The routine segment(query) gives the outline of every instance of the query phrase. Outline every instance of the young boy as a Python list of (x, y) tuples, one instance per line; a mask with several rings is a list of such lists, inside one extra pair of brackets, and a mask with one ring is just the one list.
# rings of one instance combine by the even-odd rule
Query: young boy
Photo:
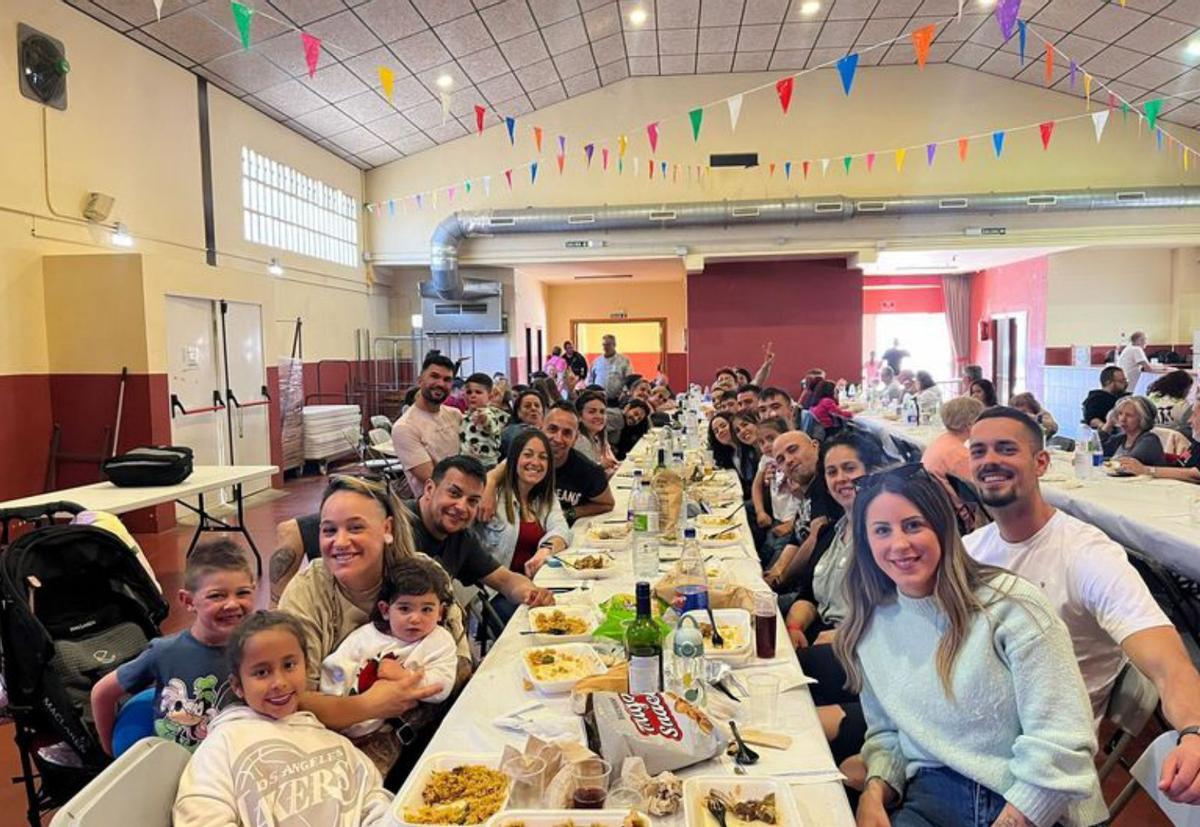
[(507, 414), (490, 404), (494, 382), (486, 373), (475, 373), (467, 378), (464, 391), (467, 407), (460, 428), (460, 451), (479, 460), (487, 470), (494, 467), (500, 459), (499, 455), (502, 431), (507, 423)]
[(255, 579), (245, 552), (232, 541), (221, 540), (198, 546), (187, 560), (183, 587), (177, 597), (193, 619), (190, 627), (176, 634), (152, 640), (144, 652), (101, 679), (92, 690), (91, 702), (99, 740), (106, 753), (112, 754), (112, 733), (118, 705), (123, 696), (154, 686), (154, 733), (192, 750), (205, 738), (210, 720), (217, 714), (217, 700), (228, 679), (228, 671), (225, 660), (225, 644), (243, 618), (254, 611)]

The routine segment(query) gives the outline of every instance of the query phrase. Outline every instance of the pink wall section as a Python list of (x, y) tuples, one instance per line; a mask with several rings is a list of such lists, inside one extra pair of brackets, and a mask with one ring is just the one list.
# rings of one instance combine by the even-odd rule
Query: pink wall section
[(971, 363), (984, 365), (985, 375), (991, 375), (992, 342), (979, 340), (980, 322), (999, 314), (1025, 311), (1027, 316), (1026, 375), (1028, 389), (1041, 399), (1044, 391), (1043, 377), (1045, 361), (1047, 282), (1048, 261), (1046, 257), (1040, 257), (980, 271), (971, 277)]

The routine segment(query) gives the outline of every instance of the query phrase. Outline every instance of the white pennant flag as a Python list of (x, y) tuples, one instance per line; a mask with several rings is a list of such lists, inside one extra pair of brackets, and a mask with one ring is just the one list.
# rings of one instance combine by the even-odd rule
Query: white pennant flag
[(736, 131), (737, 126), (740, 116), (743, 99), (743, 95), (740, 93), (727, 99), (731, 124), (731, 131)]
[(1092, 119), (1097, 142), (1101, 141), (1102, 134), (1105, 128), (1110, 111), (1106, 109), (1092, 114)]
[(157, 19), (161, 22), (161, 16), (162, 8), (164, 0), (153, 0), (156, 11)]
[(962, 13), (964, 4), (964, 0), (958, 0), (957, 20), (960, 23), (962, 19)]
[(824, 177), (831, 161), (827, 158), (821, 158), (821, 166), (822, 176)]
[(451, 95), (447, 92), (443, 91), (440, 93), (442, 106), (442, 124), (445, 125), (449, 117), (451, 104)]
[(491, 176), (484, 176), (483, 179), (485, 194), (485, 196), (490, 196), (490, 186)]

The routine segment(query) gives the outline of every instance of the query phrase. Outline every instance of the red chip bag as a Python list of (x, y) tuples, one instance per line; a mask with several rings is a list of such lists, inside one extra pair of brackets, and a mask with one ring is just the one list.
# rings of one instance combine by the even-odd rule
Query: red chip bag
[(626, 757), (637, 756), (644, 760), (647, 772), (652, 775), (665, 771), (674, 771), (708, 759), (725, 749), (725, 739), (712, 720), (700, 709), (672, 693), (633, 694), (610, 692), (596, 692), (591, 695), (592, 712), (588, 723), (594, 727), (601, 754), (615, 767), (619, 767)]

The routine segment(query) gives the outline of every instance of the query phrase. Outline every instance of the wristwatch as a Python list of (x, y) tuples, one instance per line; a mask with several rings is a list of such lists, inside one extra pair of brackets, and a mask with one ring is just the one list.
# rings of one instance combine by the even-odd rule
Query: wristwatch
[(1189, 735), (1200, 735), (1200, 725), (1191, 725), (1180, 730), (1177, 739), (1177, 747), (1181, 744), (1183, 738)]
[(575, 506), (568, 506), (564, 511), (564, 515), (569, 525), (573, 525), (577, 518)]

